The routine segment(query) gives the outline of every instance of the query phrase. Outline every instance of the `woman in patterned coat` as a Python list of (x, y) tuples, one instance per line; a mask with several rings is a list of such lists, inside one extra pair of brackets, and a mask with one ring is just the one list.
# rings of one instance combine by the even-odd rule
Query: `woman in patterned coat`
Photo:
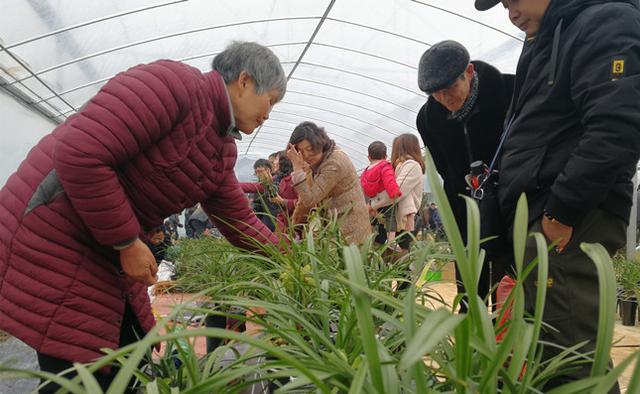
[(292, 181), (298, 196), (298, 202), (292, 218), (294, 224), (304, 223), (306, 216), (311, 209), (324, 205), (328, 214), (338, 216), (339, 223), (342, 234), (348, 243), (362, 243), (371, 233), (371, 228), (368, 211), (355, 167), (347, 155), (329, 138), (324, 130), (311, 122), (303, 122), (296, 127), (290, 138), (287, 154), (293, 166)]

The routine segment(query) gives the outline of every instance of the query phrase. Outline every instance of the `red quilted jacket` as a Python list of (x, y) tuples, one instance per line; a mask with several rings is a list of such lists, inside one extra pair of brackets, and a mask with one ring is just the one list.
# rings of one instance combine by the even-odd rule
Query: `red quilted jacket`
[(279, 185), (279, 194), (285, 201), (285, 209), (288, 215), (292, 214), (296, 204), (298, 197), (298, 195), (293, 185), (291, 173), (281, 179)]
[(110, 80), (80, 113), (71, 117), (38, 143), (0, 191), (0, 328), (19, 338), (38, 351), (62, 359), (87, 362), (101, 355), (100, 348), (118, 347), (120, 325), (126, 302), (130, 303), (142, 327), (149, 331), (154, 323), (145, 286), (120, 274), (119, 255), (111, 246), (129, 241), (162, 224), (164, 218), (200, 202), (224, 235), (234, 244), (243, 245), (247, 235), (263, 242), (277, 242), (276, 238), (253, 214), (234, 174), (237, 151), (234, 138), (226, 134), (232, 121), (228, 98), (222, 78), (215, 72), (203, 73), (182, 63), (164, 60), (132, 68)]
[(395, 171), (389, 161), (384, 160), (376, 164), (372, 167), (370, 166), (365, 169), (361, 175), (361, 183), (365, 196), (372, 198), (381, 192), (386, 190), (390, 198), (400, 197), (401, 193), (395, 178)]

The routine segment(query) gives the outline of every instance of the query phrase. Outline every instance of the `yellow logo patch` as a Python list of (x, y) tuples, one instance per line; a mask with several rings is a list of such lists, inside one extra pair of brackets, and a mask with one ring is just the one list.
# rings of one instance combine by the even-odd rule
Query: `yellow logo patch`
[(625, 58), (623, 57), (617, 57), (612, 60), (611, 73), (611, 79), (614, 81), (619, 79), (623, 77), (625, 73)]
[[(554, 285), (554, 279), (552, 278), (548, 278), (547, 280), (546, 287), (548, 288), (552, 288)], [(538, 280), (534, 281), (534, 286), (537, 287), (538, 287)]]
[(622, 74), (624, 73), (625, 61), (623, 60), (614, 60), (613, 62), (612, 69), (612, 73), (615, 74)]

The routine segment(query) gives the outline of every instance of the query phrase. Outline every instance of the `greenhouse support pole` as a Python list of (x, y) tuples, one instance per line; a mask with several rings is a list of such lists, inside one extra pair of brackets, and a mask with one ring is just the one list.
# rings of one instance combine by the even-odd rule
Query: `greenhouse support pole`
[(627, 247), (626, 252), (627, 258), (631, 258), (634, 254), (637, 246), (636, 243), (637, 216), (638, 207), (637, 205), (638, 189), (638, 175), (637, 171), (632, 180), (633, 182), (633, 194), (632, 207), (630, 215), (629, 225), (627, 229)]

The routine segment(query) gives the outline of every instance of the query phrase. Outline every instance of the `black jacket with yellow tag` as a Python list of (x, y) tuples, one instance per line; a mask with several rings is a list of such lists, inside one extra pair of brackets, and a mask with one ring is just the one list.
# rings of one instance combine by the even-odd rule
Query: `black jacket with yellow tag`
[(514, 119), (504, 146), (500, 163), (499, 194), (501, 206), (509, 221), (513, 219), (518, 198), (524, 192), (528, 196), (530, 222), (539, 217), (544, 211), (564, 224), (573, 225), (590, 210), (600, 208), (628, 222), (632, 201), (632, 180), (640, 154), (640, 10), (636, 0), (552, 0), (543, 19), (537, 37), (526, 42), (518, 65), (514, 98), (506, 120)]

